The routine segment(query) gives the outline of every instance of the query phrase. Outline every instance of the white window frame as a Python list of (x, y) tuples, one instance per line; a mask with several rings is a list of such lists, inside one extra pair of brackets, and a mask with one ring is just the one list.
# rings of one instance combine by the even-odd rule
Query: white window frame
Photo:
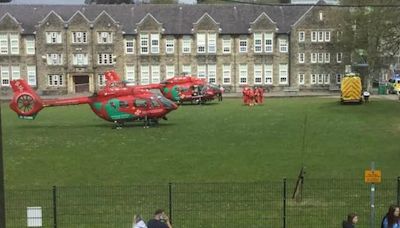
[(231, 83), (231, 64), (224, 64), (222, 70), (223, 71), (222, 74), (222, 83), (226, 85), (232, 84)]
[(316, 31), (312, 31), (311, 34), (311, 42), (317, 42), (318, 36), (318, 32)]
[(326, 53), (324, 53), (324, 62), (326, 63), (330, 63), (330, 53), (328, 52)]
[(88, 64), (88, 55), (85, 53), (77, 53), (73, 54), (73, 65), (80, 66), (87, 66)]
[(310, 77), (310, 84), (314, 84), (313, 85), (317, 84), (317, 74), (311, 74)]
[(325, 37), (324, 38), (325, 42), (330, 42), (331, 40), (331, 32), (329, 31), (325, 31)]
[(304, 85), (305, 83), (305, 74), (303, 73), (298, 73), (298, 81), (299, 85)]
[(62, 43), (62, 39), (61, 32), (53, 31), (49, 32), (46, 32), (46, 43), (49, 44), (60, 44)]
[(174, 54), (175, 50), (174, 52), (175, 41), (174, 37), (167, 37), (165, 41), (165, 48), (166, 54)]
[(265, 64), (264, 67), (264, 81), (266, 85), (272, 85), (273, 83), (273, 65), (271, 64)]
[(224, 36), (223, 36), (222, 40), (223, 52), (224, 54), (228, 54), (231, 53), (231, 37), (228, 35)]
[(330, 74), (324, 74), (324, 78), (323, 82), (325, 85), (329, 85), (330, 83)]
[(247, 53), (248, 45), (248, 41), (247, 37), (240, 37), (238, 43), (239, 41), (239, 53)]
[(36, 70), (36, 66), (34, 65), (28, 65), (27, 68), (27, 79), (28, 85), (36, 87), (37, 85)]
[(63, 65), (63, 56), (62, 54), (50, 53), (52, 54), (47, 54), (47, 65)]
[(154, 83), (160, 83), (160, 66), (158, 65), (151, 65), (151, 82)]
[(98, 39), (98, 44), (112, 44), (113, 40), (113, 32), (109, 31), (102, 31), (97, 33)]
[(51, 74), (47, 75), (47, 78), (48, 86), (55, 87), (63, 87), (65, 82), (64, 81), (63, 75), (55, 74)]
[(16, 80), (21, 78), (20, 66), (18, 65), (14, 65), (12, 66), (11, 67), (11, 80)]
[(97, 77), (98, 75), (97, 80), (97, 84), (100, 86), (104, 86), (106, 85), (106, 81), (105, 76), (104, 74), (98, 74)]
[(335, 80), (336, 84), (339, 84), (340, 86), (342, 78), (342, 74), (338, 73), (339, 74), (336, 74)]
[(82, 44), (87, 43), (87, 32), (81, 31), (76, 31), (72, 32), (72, 43), (75, 44)]
[(191, 75), (192, 73), (191, 65), (182, 65), (182, 73), (184, 73), (188, 75)]
[(239, 72), (239, 84), (243, 85), (248, 83), (248, 65), (246, 64), (239, 64), (239, 68), (238, 66)]
[(255, 84), (259, 85), (263, 83), (263, 65), (261, 64), (254, 64), (254, 71), (253, 69), (254, 77), (254, 84)]
[(318, 58), (317, 56), (318, 62), (319, 63), (324, 63), (324, 53), (317, 53)]
[(343, 54), (342, 52), (338, 52), (336, 56), (336, 59), (337, 63), (341, 63), (342, 62)]
[(125, 65), (125, 80), (130, 83), (135, 83), (136, 81), (135, 69), (135, 65), (130, 64), (126, 64), (128, 65)]
[(35, 38), (33, 37), (27, 37), (25, 40), (26, 54), (29, 55), (35, 55)]
[(310, 53), (311, 57), (311, 63), (317, 63), (318, 53)]
[(318, 31), (318, 42), (324, 42), (324, 32), (322, 31)]
[(206, 53), (206, 34), (204, 33), (198, 33), (196, 34), (197, 38), (196, 36), (197, 44), (197, 53)]
[(324, 74), (317, 74), (317, 84), (323, 84), (324, 82)]
[(171, 78), (175, 76), (175, 65), (166, 65), (166, 72), (165, 70), (166, 74), (166, 79), (167, 79)]
[(216, 82), (216, 64), (208, 64), (207, 67), (207, 79), (208, 83), (212, 84), (216, 84), (217, 80)]
[(140, 54), (149, 54), (149, 34), (145, 33), (141, 33), (140, 36)]
[(279, 84), (288, 84), (289, 79), (288, 70), (288, 64), (279, 64)]
[(159, 54), (160, 52), (160, 35), (157, 33), (151, 33), (150, 36), (150, 44), (151, 48), (150, 49), (152, 54)]
[(185, 35), (184, 37), (183, 35), (182, 42), (182, 53), (189, 53), (190, 55), (191, 51), (191, 46), (192, 40), (191, 36)]
[(254, 44), (254, 53), (262, 53), (263, 51), (263, 40), (262, 33), (255, 33), (253, 34)]
[(129, 38), (131, 39), (126, 39), (124, 40), (125, 54), (134, 54), (135, 52), (135, 42), (134, 38)]
[(0, 33), (0, 55), (8, 55), (9, 51), (8, 37), (8, 33)]
[(305, 61), (305, 53), (298, 53), (298, 63), (304, 63)]
[(98, 65), (113, 65), (114, 63), (114, 58), (113, 54), (107, 53), (99, 53), (97, 57), (98, 57), (98, 62), (97, 60)]
[(208, 33), (207, 36), (208, 34), (207, 38), (208, 37), (207, 43), (208, 45), (207, 44), (208, 53), (216, 53), (217, 49), (216, 41), (217, 39), (217, 34), (215, 33)]
[(148, 65), (141, 65), (140, 68), (141, 75), (140, 76), (140, 85), (148, 85), (150, 82), (150, 66)]
[(305, 32), (303, 31), (299, 31), (298, 35), (299, 37), (298, 41), (300, 42), (304, 42), (305, 40)]
[(279, 49), (281, 53), (287, 53), (288, 51), (288, 40), (286, 39), (279, 39)]
[(1, 69), (0, 70), (1, 78), (0, 76), (1, 80), (1, 86), (10, 86), (10, 67), (6, 65), (1, 65), (3, 66), (0, 66)]
[(20, 39), (19, 41), (19, 34), (17, 33), (10, 33), (10, 54), (13, 55), (19, 55), (20, 50), (19, 45), (20, 47), (19, 43)]
[(197, 77), (199, 78), (206, 79), (207, 77), (206, 65), (202, 64), (200, 65), (198, 65), (197, 68)]
[(272, 33), (265, 33), (264, 36), (264, 48), (266, 53), (272, 53), (273, 51), (273, 38), (274, 34)]

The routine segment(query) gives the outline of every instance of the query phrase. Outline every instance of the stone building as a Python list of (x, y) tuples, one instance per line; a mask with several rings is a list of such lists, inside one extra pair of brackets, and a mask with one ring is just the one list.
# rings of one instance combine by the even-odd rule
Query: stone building
[(9, 92), (10, 79), (25, 78), (30, 85), (37, 88), (42, 94), (62, 94), (88, 91), (94, 92), (104, 84), (104, 71), (114, 69), (126, 80), (135, 84), (157, 83), (165, 79), (185, 72), (207, 80), (211, 83), (221, 84), (231, 91), (239, 91), (243, 85), (262, 85), (270, 91), (293, 90), (335, 90), (345, 70), (345, 64), (350, 61), (346, 54), (337, 50), (336, 42), (338, 38), (331, 7), (298, 5), (277, 6), (243, 5), (150, 5), (5, 5), (0, 8), (0, 73), (2, 93)]

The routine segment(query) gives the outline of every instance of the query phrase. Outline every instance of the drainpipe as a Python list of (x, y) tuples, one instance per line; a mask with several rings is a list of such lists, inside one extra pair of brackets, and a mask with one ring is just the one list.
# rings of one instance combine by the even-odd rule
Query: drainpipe
[(291, 32), (286, 33), (288, 34), (288, 43), (287, 41), (288, 45), (288, 85), (290, 88), (291, 84), (291, 78), (292, 80), (291, 73), (291, 56), (292, 58), (291, 53), (292, 55), (291, 48)]

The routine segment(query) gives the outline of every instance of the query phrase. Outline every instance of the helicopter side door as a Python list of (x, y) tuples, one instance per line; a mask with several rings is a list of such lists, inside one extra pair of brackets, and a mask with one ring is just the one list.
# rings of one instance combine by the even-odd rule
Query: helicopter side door
[(149, 100), (148, 99), (140, 98), (135, 98), (133, 102), (133, 107), (134, 105), (135, 109), (134, 115), (138, 117), (144, 117), (148, 115), (149, 104)]

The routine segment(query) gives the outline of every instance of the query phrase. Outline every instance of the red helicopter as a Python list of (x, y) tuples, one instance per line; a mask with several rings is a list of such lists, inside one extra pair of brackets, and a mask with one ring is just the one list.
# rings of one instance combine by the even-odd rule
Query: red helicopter
[(145, 127), (147, 127), (151, 124), (156, 124), (161, 118), (167, 120), (166, 115), (170, 112), (177, 109), (178, 105), (161, 95), (158, 95), (140, 86), (127, 86), (125, 82), (121, 81), (116, 73), (112, 71), (105, 72), (106, 86), (101, 90), (88, 97), (83, 97), (60, 99), (41, 99), (27, 83), (25, 80), (20, 79), (11, 81), (11, 85), (14, 95), (10, 103), (10, 108), (18, 114), (19, 118), (24, 119), (34, 119), (39, 111), (46, 107), (86, 104), (89, 104), (93, 112), (102, 119), (115, 123), (115, 128), (120, 128), (125, 122), (140, 121), (144, 121)]
[(162, 81), (159, 86), (161, 91), (164, 96), (178, 103), (187, 102), (194, 102), (198, 104), (213, 100), (217, 96), (221, 96), (221, 91), (219, 87), (215, 85), (209, 84), (203, 79), (197, 78), (192, 76), (188, 76), (176, 76), (166, 80)]

